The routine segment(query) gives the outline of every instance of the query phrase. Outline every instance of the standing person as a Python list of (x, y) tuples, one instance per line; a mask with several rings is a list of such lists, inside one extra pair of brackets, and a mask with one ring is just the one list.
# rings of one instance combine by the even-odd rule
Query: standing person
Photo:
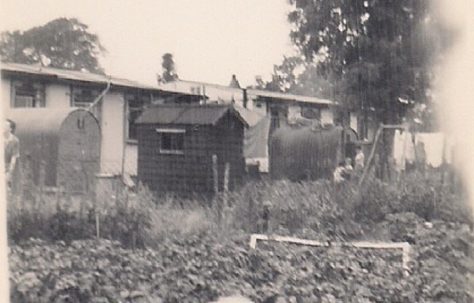
[(9, 189), (14, 193), (18, 192), (19, 185), (18, 170), (19, 148), (19, 142), (18, 138), (14, 135), (15, 127), (14, 122), (10, 120), (6, 120), (4, 127), (4, 160), (6, 181)]
[(357, 171), (362, 171), (364, 167), (365, 163), (365, 156), (362, 150), (361, 146), (357, 146), (356, 151), (355, 162), (354, 169)]

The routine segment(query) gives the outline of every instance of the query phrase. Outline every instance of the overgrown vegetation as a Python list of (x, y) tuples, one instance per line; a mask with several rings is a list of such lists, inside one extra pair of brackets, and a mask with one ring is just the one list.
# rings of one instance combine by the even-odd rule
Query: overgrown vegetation
[[(50, 202), (50, 207), (10, 203), (9, 208), (9, 233), (12, 246), (10, 257), (13, 302), (66, 302), (89, 302), (93, 299), (99, 302), (134, 302), (130, 297), (139, 296), (155, 302), (208, 302), (222, 295), (241, 294), (259, 302), (273, 302), (278, 295), (297, 302), (474, 302), (467, 283), (474, 272), (471, 244), (473, 240), (471, 212), (458, 192), (454, 192), (437, 174), (411, 174), (399, 183), (388, 184), (372, 178), (360, 193), (351, 182), (337, 192), (329, 181), (294, 183), (286, 181), (251, 183), (229, 195), (221, 213), (217, 212), (215, 205), (223, 202), (222, 197), (211, 204), (169, 197), (156, 199), (142, 186), (134, 194), (124, 190), (114, 194), (99, 207), (87, 202), (79, 210)], [(408, 241), (412, 246), (410, 277), (403, 277), (399, 253), (395, 251), (367, 251), (359, 249), (292, 247), (285, 245), (262, 245), (255, 251), (248, 250), (249, 233), (265, 231), (266, 224), (268, 233), (297, 236), (330, 242), (356, 240)], [(96, 214), (100, 215), (100, 241), (85, 240), (96, 237)], [(269, 210), (268, 222), (264, 222), (263, 213), (266, 206)]]

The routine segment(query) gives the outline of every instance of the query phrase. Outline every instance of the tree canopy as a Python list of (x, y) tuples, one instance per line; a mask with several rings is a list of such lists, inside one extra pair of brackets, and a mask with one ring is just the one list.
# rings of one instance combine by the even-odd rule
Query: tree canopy
[(2, 61), (29, 64), (39, 64), (52, 67), (74, 70), (85, 70), (90, 72), (101, 73), (105, 72), (99, 63), (99, 56), (106, 51), (101, 44), (97, 35), (89, 32), (88, 26), (73, 18), (58, 18), (42, 26), (35, 27), (25, 31), (6, 31), (1, 34), (0, 43), (0, 53)]
[[(429, 0), (336, 0), (332, 1), (318, 0), (289, 0), (292, 8), (287, 18), (293, 27), (290, 36), (298, 51), (297, 56), (284, 58), (283, 62), (275, 68), (273, 81), (277, 78), (280, 90), (333, 98), (356, 110), (370, 113), (382, 122), (397, 122), (405, 115), (406, 110), (416, 103), (429, 103), (430, 97), (431, 66), (448, 40), (449, 33), (443, 32), (432, 15)], [(304, 71), (296, 73), (298, 65)]]
[(162, 57), (162, 62), (161, 67), (162, 65), (162, 73), (161, 77), (159, 77), (158, 81), (164, 83), (173, 81), (178, 79), (178, 75), (176, 72), (175, 64), (172, 53), (164, 53)]

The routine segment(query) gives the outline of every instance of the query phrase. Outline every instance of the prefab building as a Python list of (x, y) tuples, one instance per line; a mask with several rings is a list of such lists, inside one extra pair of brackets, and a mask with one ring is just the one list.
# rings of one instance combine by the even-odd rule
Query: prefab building
[(158, 105), (148, 109), (138, 118), (138, 179), (151, 189), (158, 192), (172, 192), (184, 194), (195, 193), (212, 193), (214, 189), (213, 168), (212, 161), (213, 155), (217, 155), (218, 184), (221, 191), (224, 183), (224, 173), (226, 162), (230, 165), (228, 183), (230, 189), (241, 181), (245, 170), (245, 162), (243, 152), (244, 130), (247, 124), (232, 106), (212, 104), (202, 105), (170, 105)]
[(54, 109), (48, 108), (22, 108), (10, 110), (7, 114), (7, 118), (14, 122), (16, 127), (15, 134), (19, 138), (20, 152), (20, 164), (22, 168), (22, 181), (29, 174), (33, 182), (48, 187), (62, 187), (69, 192), (75, 192), (82, 193), (91, 191), (95, 176), (100, 171), (100, 150), (101, 136), (99, 124), (93, 114), (86, 110), (77, 108)]

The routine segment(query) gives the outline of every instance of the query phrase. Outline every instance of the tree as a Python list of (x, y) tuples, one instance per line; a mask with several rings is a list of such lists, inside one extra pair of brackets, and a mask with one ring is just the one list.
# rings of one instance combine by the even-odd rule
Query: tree
[(165, 53), (162, 57), (162, 75), (163, 76), (159, 77), (159, 82), (165, 83), (168, 82), (174, 81), (178, 79), (178, 76), (176, 72), (174, 58), (173, 60), (173, 55), (170, 53)]
[(294, 28), (290, 35), (306, 65), (305, 70), (299, 77), (292, 79), (292, 90), (297, 89), (315, 94), (314, 83), (321, 83), (326, 86), (319, 93), (330, 95), (347, 106), (365, 113), (372, 112), (378, 121), (386, 123), (395, 123), (400, 121), (409, 106), (415, 103), (430, 102), (427, 92), (431, 78), (430, 67), (443, 45), (443, 32), (431, 15), (429, 0), (389, 0), (385, 1), (373, 0), (335, 0), (331, 1), (319, 0), (289, 0), (293, 8), (287, 18)]
[(275, 66), (271, 82), (267, 83), (267, 87), (276, 87), (279, 91), (303, 95), (313, 96), (325, 98), (331, 98), (333, 93), (333, 87), (329, 79), (323, 77), (318, 73), (318, 69), (316, 65), (312, 63), (305, 62), (301, 56), (296, 56), (288, 57), (284, 56), (282, 63)]
[(88, 26), (73, 18), (58, 18), (42, 26), (32, 28), (23, 32), (21, 31), (6, 31), (1, 34), (0, 43), (0, 54), (3, 61), (30, 64), (39, 64), (52, 67), (74, 70), (83, 70), (98, 73), (104, 73), (103, 69), (99, 63), (99, 56), (106, 51), (101, 44), (97, 35), (93, 34), (88, 31)]

